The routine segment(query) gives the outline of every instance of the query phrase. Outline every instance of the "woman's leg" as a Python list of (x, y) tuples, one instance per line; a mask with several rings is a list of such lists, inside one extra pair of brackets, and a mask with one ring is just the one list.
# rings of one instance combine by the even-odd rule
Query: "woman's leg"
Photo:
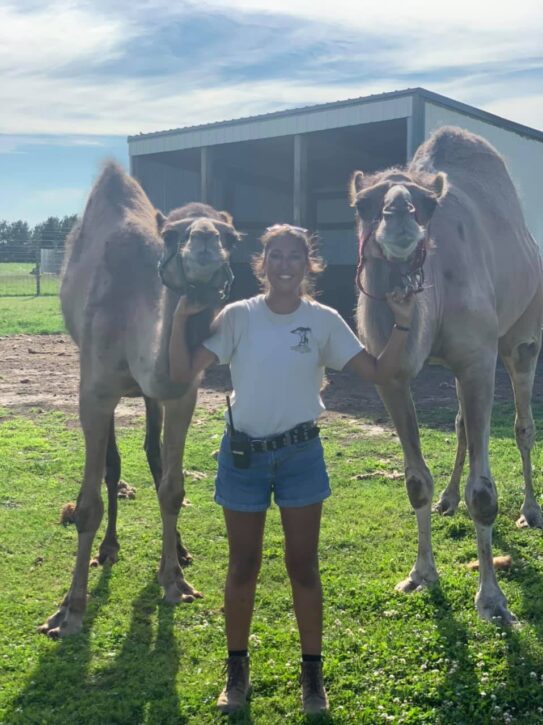
[(322, 647), (322, 590), (319, 571), (318, 550), (322, 502), (314, 504), (298, 508), (281, 508), (282, 523), (285, 536), (285, 560), (292, 587), (294, 606), (300, 637), (302, 654), (320, 656)]
[(250, 626), (254, 604), (255, 589), (262, 558), (262, 544), (266, 512), (240, 512), (223, 508), (229, 543), (229, 564), (225, 587), (225, 601), (224, 608), (228, 651), (242, 651), (247, 649)]

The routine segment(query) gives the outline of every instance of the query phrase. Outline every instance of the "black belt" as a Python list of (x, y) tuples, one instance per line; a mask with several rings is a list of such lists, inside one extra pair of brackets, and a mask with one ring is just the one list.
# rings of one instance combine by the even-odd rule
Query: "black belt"
[[(300, 424), (289, 430), (281, 434), (269, 438), (259, 439), (247, 437), (250, 447), (251, 452), (259, 453), (262, 452), (271, 452), (290, 445), (308, 441), (316, 438), (319, 434), (320, 428), (313, 422), (306, 422)], [(227, 423), (226, 432), (230, 436), (231, 429)]]

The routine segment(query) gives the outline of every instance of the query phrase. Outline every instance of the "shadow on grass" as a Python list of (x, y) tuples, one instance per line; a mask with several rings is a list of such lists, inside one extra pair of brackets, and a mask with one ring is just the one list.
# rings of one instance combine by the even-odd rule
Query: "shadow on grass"
[[(61, 722), (59, 716), (68, 703), (71, 711), (70, 718), (77, 718), (77, 698), (86, 681), (88, 668), (91, 656), (90, 649), (90, 637), (92, 625), (100, 610), (109, 597), (109, 586), (111, 575), (111, 568), (103, 568), (97, 583), (91, 592), (88, 604), (83, 631), (77, 636), (59, 641), (57, 645), (43, 655), (32, 674), (26, 687), (16, 698), (7, 714), (7, 722), (15, 724), (20, 723), (46, 723)], [(36, 633), (36, 637), (45, 636)]]
[(475, 662), (468, 646), (468, 642), (471, 633), (465, 625), (460, 623), (455, 617), (453, 608), (447, 598), (438, 580), (428, 590), (431, 603), (434, 609), (434, 618), (439, 636), (442, 641), (447, 658), (451, 663), (446, 677), (438, 690), (435, 705), (440, 714), (439, 721), (443, 725), (463, 723), (475, 723), (474, 703), (478, 702), (480, 698)]
[[(175, 688), (180, 656), (174, 633), (174, 607), (160, 602), (160, 587), (156, 581), (151, 581), (133, 602), (133, 614), (128, 634), (120, 633), (124, 643), (109, 666), (90, 672), (92, 624), (99, 610), (99, 605), (90, 605), (82, 633), (73, 638), (61, 641), (58, 646), (43, 657), (31, 677), (31, 682), (14, 703), (8, 718), (9, 723), (72, 723), (85, 721), (85, 725), (108, 723), (166, 723), (173, 725), (181, 725), (188, 721), (180, 712), (180, 702)], [(107, 584), (110, 574), (108, 569), (103, 569), (99, 582), (92, 594), (102, 605), (107, 598)], [(152, 618), (156, 613), (158, 624), (155, 638)], [(114, 642), (114, 632), (109, 633)]]
[[(543, 589), (543, 576), (533, 565), (531, 556), (525, 557), (521, 548), (508, 538), (497, 532), (494, 541), (501, 549), (511, 555), (515, 564), (511, 572), (499, 574), (499, 580), (505, 578), (518, 584), (523, 600), (520, 615), (520, 627), (503, 627), (490, 623), (481, 625), (488, 629), (476, 659), (473, 655), (473, 642), (477, 635), (470, 629), (455, 620), (453, 611), (438, 582), (429, 591), (431, 600), (435, 608), (435, 622), (446, 649), (448, 659), (454, 663), (442, 685), (437, 706), (440, 724), (447, 725), (505, 722), (516, 723), (543, 723), (543, 663), (536, 649), (538, 644), (523, 633), (523, 625), (530, 623), (538, 643), (543, 642), (543, 605), (540, 594)], [(491, 667), (493, 684), (485, 685), (485, 674)], [(471, 653), (468, 643), (471, 639)]]

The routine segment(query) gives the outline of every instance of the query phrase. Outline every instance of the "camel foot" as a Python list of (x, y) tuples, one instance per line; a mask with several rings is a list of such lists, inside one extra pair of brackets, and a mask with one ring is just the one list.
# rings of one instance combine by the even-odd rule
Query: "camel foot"
[(438, 502), (434, 505), (432, 510), (436, 513), (445, 516), (453, 516), (456, 512), (458, 508), (459, 504), (459, 497), (450, 495), (443, 492)]
[(165, 588), (164, 600), (169, 604), (190, 603), (199, 598), (203, 598), (203, 594), (192, 587), (190, 583), (183, 579), (178, 579), (166, 587)]
[(512, 627), (519, 626), (519, 622), (515, 615), (508, 609), (506, 600), (503, 597), (484, 599), (476, 597), (475, 603), (479, 616), (483, 619), (497, 625), (505, 627)]
[(426, 577), (414, 576), (411, 573), (407, 578), (398, 583), (395, 587), (395, 591), (408, 594), (422, 590), (432, 585), (438, 578), (437, 574)]
[(543, 529), (543, 515), (538, 505), (531, 508), (525, 508), (521, 510), (521, 514), (519, 518), (516, 522), (516, 526), (519, 528), (536, 528)]
[(94, 568), (100, 565), (114, 565), (118, 560), (118, 553), (121, 546), (116, 542), (111, 543), (104, 541), (99, 548), (98, 554), (90, 561), (90, 566)]
[(56, 613), (47, 619), (45, 623), (38, 628), (38, 632), (44, 634), (52, 639), (58, 639), (76, 634), (81, 631), (84, 612), (75, 612), (71, 610), (69, 604), (63, 603), (59, 608)]

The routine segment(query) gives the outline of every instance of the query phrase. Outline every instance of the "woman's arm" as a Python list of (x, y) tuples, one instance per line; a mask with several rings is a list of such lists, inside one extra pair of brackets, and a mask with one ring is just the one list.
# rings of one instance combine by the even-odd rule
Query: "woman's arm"
[(204, 309), (200, 306), (191, 306), (186, 297), (181, 296), (173, 317), (169, 348), (169, 365), (170, 379), (175, 383), (190, 383), (204, 370), (212, 364), (218, 362), (217, 356), (203, 345), (199, 345), (192, 353), (188, 348), (186, 340), (186, 326), (188, 318)]
[(356, 355), (345, 365), (344, 369), (361, 377), (365, 380), (379, 385), (386, 382), (393, 377), (400, 369), (414, 309), (414, 296), (411, 292), (407, 297), (397, 290), (387, 295), (387, 301), (395, 317), (395, 323), (388, 341), (381, 353), (377, 358), (364, 349)]

